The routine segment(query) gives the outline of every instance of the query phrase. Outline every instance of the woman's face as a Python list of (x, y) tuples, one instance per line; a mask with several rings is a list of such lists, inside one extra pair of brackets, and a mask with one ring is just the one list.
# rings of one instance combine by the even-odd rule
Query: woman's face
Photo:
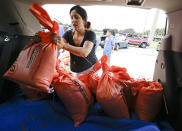
[(85, 20), (83, 20), (81, 16), (75, 11), (77, 10), (73, 10), (70, 15), (71, 17), (72, 24), (75, 30), (78, 31), (81, 29), (82, 29), (86, 28), (84, 26)]

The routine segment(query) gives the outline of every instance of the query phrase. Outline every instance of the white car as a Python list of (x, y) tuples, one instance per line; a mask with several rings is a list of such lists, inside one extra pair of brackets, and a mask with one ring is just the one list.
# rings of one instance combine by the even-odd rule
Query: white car
[(113, 49), (117, 50), (121, 48), (128, 48), (128, 43), (125, 35), (121, 34), (116, 34), (115, 37), (115, 48)]

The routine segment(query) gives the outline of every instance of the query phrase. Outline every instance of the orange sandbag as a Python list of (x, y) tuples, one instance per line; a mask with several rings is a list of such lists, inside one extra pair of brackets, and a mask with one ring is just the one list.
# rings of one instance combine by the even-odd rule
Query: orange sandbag
[(48, 36), (46, 35), (50, 33), (41, 32), (39, 34), (43, 41), (40, 43), (32, 43), (26, 46), (20, 53), (18, 57), (11, 67), (10, 68), (4, 75), (4, 77), (18, 83), (21, 83), (35, 87), (37, 87), (48, 94), (50, 92), (50, 88), (49, 88), (53, 78), (55, 69), (56, 68), (57, 52), (57, 48), (56, 44), (52, 43), (49, 42), (51, 36)]
[(109, 69), (110, 70), (108, 71), (113, 73), (113, 81), (114, 81), (119, 85), (123, 87), (123, 92), (124, 92), (127, 103), (129, 109), (131, 109), (133, 105), (133, 98), (134, 100), (132, 93), (131, 88), (132, 90), (134, 80), (135, 79), (131, 78), (127, 72), (127, 69), (126, 68), (112, 65)]
[(29, 9), (34, 16), (38, 19), (40, 24), (42, 25), (51, 32), (56, 33), (54, 34), (58, 34), (59, 26), (57, 22), (51, 20), (48, 14), (41, 6), (36, 3), (35, 3), (29, 7), (31, 8)]
[(112, 65), (109, 69), (108, 71), (111, 72), (115, 73), (116, 72), (120, 72), (121, 71), (126, 73), (127, 72), (126, 68), (124, 68), (117, 66)]
[(93, 100), (91, 93), (86, 85), (80, 81), (75, 77), (71, 75), (63, 70), (58, 70), (60, 76), (56, 79), (58, 80), (54, 80), (54, 84), (55, 90), (57, 94), (60, 98), (68, 111), (70, 115), (73, 120), (76, 127), (80, 125), (85, 119), (87, 115), (88, 109), (91, 104)]
[(26, 100), (31, 101), (37, 101), (45, 99), (50, 98), (51, 94), (43, 92), (42, 91), (38, 89), (27, 85), (21, 84), (19, 85), (21, 86), (19, 86), (22, 92), (23, 92), (26, 99)]
[(128, 73), (120, 71), (116, 73), (114, 73), (114, 76), (122, 80), (131, 80), (131, 79)]
[(70, 58), (64, 58), (63, 62), (65, 66), (66, 65), (70, 65)]
[(110, 72), (108, 72), (109, 67), (108, 66), (106, 63), (107, 62), (107, 58), (102, 64), (103, 73), (99, 81), (99, 82), (96, 93), (96, 98), (98, 102), (102, 108), (105, 113), (111, 117), (116, 118), (121, 118), (128, 119), (130, 118), (128, 109), (124, 94), (122, 90), (123, 90), (123, 88), (117, 85), (116, 82), (113, 81)]
[(66, 58), (70, 58), (70, 55), (69, 51), (64, 51), (64, 52), (60, 54), (59, 59), (63, 60), (64, 59)]
[(39, 36), (41, 37), (41, 42), (39, 43), (31, 43), (22, 50), (17, 59), (7, 72), (6, 72), (4, 76), (9, 79), (15, 81), (13, 82), (21, 83), (40, 88), (43, 92), (48, 92), (52, 91), (49, 89), (50, 84), (51, 84), (56, 66), (57, 52), (57, 48), (56, 44), (51, 42), (52, 38), (52, 33), (54, 33), (58, 34), (59, 27), (57, 22), (51, 20), (47, 12), (39, 5), (35, 3), (29, 8), (32, 13), (39, 21), (44, 27), (50, 30), (50, 32), (39, 32)]
[(112, 77), (112, 80), (118, 84), (119, 85), (123, 87), (123, 90), (122, 90), (124, 93), (126, 100), (128, 108), (128, 109), (132, 109), (133, 105), (133, 101), (134, 97), (133, 98), (132, 92), (133, 82), (132, 82), (128, 80), (129, 81), (123, 80), (122, 80), (116, 77)]
[[(158, 113), (159, 113), (162, 103), (163, 97), (163, 89), (159, 83), (154, 81), (150, 82), (150, 81), (146, 83), (148, 83), (148, 86), (144, 86), (140, 88), (139, 87), (136, 103), (134, 110), (138, 119), (140, 120), (149, 121), (153, 121)], [(146, 85), (144, 84), (147, 84), (143, 82), (142, 84)]]
[(115, 77), (116, 77), (122, 80), (132, 80), (132, 79), (127, 72), (127, 69), (123, 67), (124, 68), (121, 67), (112, 65), (109, 69), (108, 71), (113, 73)]
[(59, 58), (63, 64), (64, 65), (70, 65), (70, 53), (67, 51), (63, 51), (65, 52), (61, 53)]
[(105, 55), (98, 61), (97, 61), (89, 72), (85, 74), (80, 74), (78, 77), (78, 79), (82, 81), (83, 83), (87, 85), (93, 94), (96, 94), (96, 91), (98, 84), (100, 78), (96, 72), (100, 69), (101, 69), (101, 63), (105, 58), (106, 60), (106, 56)]

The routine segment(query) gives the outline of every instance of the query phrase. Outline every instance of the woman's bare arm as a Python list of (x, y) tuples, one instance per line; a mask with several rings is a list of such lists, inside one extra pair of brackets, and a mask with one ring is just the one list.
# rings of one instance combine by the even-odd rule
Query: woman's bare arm
[[(89, 41), (85, 41), (83, 47), (79, 47), (73, 46), (67, 43), (65, 43), (65, 44), (63, 48), (64, 49), (70, 51), (72, 54), (83, 57), (87, 57), (91, 51), (94, 45), (93, 43)], [(67, 41), (63, 38), (63, 41), (65, 42)]]
[(88, 55), (91, 51), (94, 45), (91, 41), (85, 41), (83, 47), (79, 47), (70, 45), (65, 39), (60, 37), (61, 36), (54, 36), (53, 38), (53, 42), (57, 43), (58, 50), (59, 49), (64, 49), (71, 52), (72, 54), (83, 57), (87, 57)]

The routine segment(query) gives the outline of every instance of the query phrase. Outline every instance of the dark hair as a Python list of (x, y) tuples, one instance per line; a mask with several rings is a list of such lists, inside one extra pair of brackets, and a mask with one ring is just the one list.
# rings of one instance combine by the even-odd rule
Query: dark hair
[(85, 9), (78, 5), (74, 6), (70, 9), (70, 15), (72, 11), (75, 10), (76, 10), (76, 11), (82, 18), (83, 19), (87, 20), (87, 13)]
[(76, 10), (77, 13), (81, 16), (83, 20), (86, 20), (87, 24), (86, 22), (85, 28), (89, 29), (91, 26), (91, 22), (87, 22), (87, 13), (85, 9), (78, 5), (73, 6), (70, 10), (70, 14), (71, 16), (71, 12), (74, 10)]
[(114, 37), (115, 35), (115, 31), (112, 29), (107, 29), (107, 31), (109, 31)]
[(91, 28), (91, 22), (89, 21), (88, 20), (86, 28), (89, 29)]

